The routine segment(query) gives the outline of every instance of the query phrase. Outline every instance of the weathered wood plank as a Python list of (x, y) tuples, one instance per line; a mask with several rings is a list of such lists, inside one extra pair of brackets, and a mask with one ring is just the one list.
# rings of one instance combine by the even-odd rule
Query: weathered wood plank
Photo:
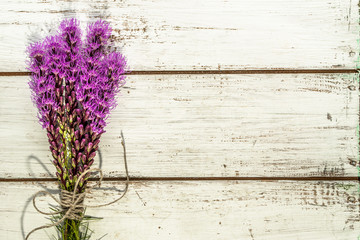
[[(359, 235), (360, 224), (359, 193), (359, 184), (355, 182), (338, 183), (334, 182), (264, 182), (208, 181), (192, 182), (136, 182), (131, 184), (128, 194), (118, 203), (99, 209), (88, 209), (87, 214), (105, 218), (94, 222), (89, 226), (96, 231), (92, 239), (97, 239), (106, 234), (105, 239), (175, 239), (234, 239), (265, 240), (293, 239), (342, 240), (357, 239)], [(46, 188), (55, 189), (55, 183), (47, 183), (41, 186), (34, 183), (0, 183), (0, 202), (5, 203), (0, 205), (1, 216), (0, 239), (22, 239), (23, 233), (27, 233), (33, 228), (49, 222), (44, 217), (36, 212), (31, 203), (31, 196), (37, 191)], [(107, 194), (97, 194), (99, 202), (108, 201), (115, 198), (117, 193), (107, 191)], [(49, 239), (54, 229), (37, 232), (32, 239)], [(123, 189), (123, 185), (118, 183), (105, 183), (103, 187)], [(39, 204), (44, 211), (48, 209), (47, 198), (40, 198)]]
[(49, 28), (56, 26), (61, 18), (76, 16), (85, 22), (100, 16), (109, 20), (115, 28), (114, 39), (127, 57), (132, 70), (143, 70), (240, 69), (295, 68), (354, 68), (358, 55), (358, 10), (357, 1), (341, 0), (296, 0), (290, 1), (276, 0), (266, 1), (262, 0), (228, 1), (206, 0), (195, 1), (191, 0), (180, 1), (172, 0), (149, 1), (139, 0), (118, 1), (96, 0), (49, 1), (2, 0), (0, 4), (0, 33), (0, 71), (25, 71), (25, 47), (28, 42), (48, 34)]
[[(359, 99), (358, 83), (356, 74), (345, 75), (337, 74), (308, 74), (296, 75), (287, 75), (165, 75), (129, 76), (126, 90), (122, 90), (117, 109), (113, 113), (106, 132), (102, 137), (100, 149), (103, 162), (102, 167), (106, 175), (114, 177), (124, 176), (120, 130), (124, 131), (127, 144), (129, 168), (132, 177), (237, 177), (273, 176), (288, 177), (319, 176), (357, 176), (358, 139), (357, 134)], [(51, 163), (46, 135), (37, 122), (35, 109), (30, 100), (30, 92), (27, 85), (28, 77), (0, 77), (0, 177), (12, 178), (27, 177), (49, 177), (55, 170)], [(44, 167), (50, 170), (45, 172)]]

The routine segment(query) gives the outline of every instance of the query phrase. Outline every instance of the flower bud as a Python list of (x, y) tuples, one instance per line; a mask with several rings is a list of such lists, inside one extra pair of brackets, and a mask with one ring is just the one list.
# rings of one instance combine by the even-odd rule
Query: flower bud
[(76, 168), (76, 162), (74, 158), (71, 159), (71, 164), (74, 169)]
[(68, 101), (71, 107), (73, 104), (73, 100), (71, 96), (68, 96)]
[(56, 171), (56, 175), (59, 180), (63, 179), (62, 178), (61, 174), (57, 172)]
[(79, 186), (82, 187), (84, 183), (84, 178), (82, 178), (79, 183)]
[(84, 133), (84, 128), (82, 124), (80, 125), (79, 126), (80, 135), (81, 137)]
[(86, 134), (87, 133), (90, 132), (91, 128), (90, 124), (89, 126), (88, 124), (85, 129)]
[(54, 159), (57, 159), (58, 157), (58, 153), (54, 150), (52, 150), (52, 155)]
[(66, 168), (62, 175), (62, 179), (65, 181), (68, 175), (66, 171)]
[(77, 162), (78, 164), (81, 163), (82, 153), (78, 153), (77, 158)]
[(83, 154), (81, 160), (83, 165), (84, 163), (85, 165), (86, 160), (86, 156), (84, 155)]
[(54, 140), (52, 135), (50, 135), (52, 134), (48, 132), (47, 135), (49, 140), (52, 141)]
[(73, 115), (71, 113), (69, 116), (69, 123), (72, 124), (73, 122)]
[(98, 135), (98, 134), (94, 132), (95, 133), (93, 133), (91, 138), (93, 142), (94, 142)]
[(59, 166), (56, 166), (56, 169), (59, 174), (63, 173), (62, 172), (62, 171)]
[(49, 123), (50, 119), (49, 114), (45, 114), (45, 118)]
[(53, 125), (50, 126), (50, 131), (52, 135), (55, 135), (55, 130)]
[(76, 108), (74, 111), (75, 111), (77, 116), (81, 116), (81, 110)]
[(89, 111), (86, 111), (84, 118), (84, 121), (87, 121), (89, 119), (90, 113)]
[(56, 150), (58, 150), (57, 145), (53, 140), (51, 143), (51, 146)]
[(76, 119), (77, 113), (76, 108), (74, 108), (71, 113), (71, 115), (72, 115), (74, 119)]
[(86, 135), (84, 136), (86, 140), (86, 142), (89, 142), (89, 135), (88, 134), (84, 134)]
[(98, 139), (94, 142), (93, 149), (97, 148), (99, 143), (100, 143), (100, 139)]
[[(74, 144), (77, 151), (79, 151), (80, 147), (80, 144), (78, 140), (77, 141), (76, 139)], [(80, 153), (79, 152), (79, 154), (80, 154)]]
[(89, 159), (87, 160), (91, 160), (96, 156), (96, 152), (92, 152), (89, 156)]
[(58, 164), (63, 170), (65, 168), (63, 160), (60, 158), (60, 155), (58, 158)]
[(75, 135), (74, 130), (74, 128), (71, 128), (70, 131), (70, 136), (73, 140), (74, 137), (74, 133)]
[(75, 148), (72, 148), (71, 150), (73, 158), (74, 157), (76, 157), (76, 153)]
[(80, 130), (76, 130), (74, 134), (75, 138), (75, 139), (79, 139), (80, 138), (79, 134), (80, 136), (79, 131)]
[(86, 150), (88, 154), (89, 154), (92, 149), (93, 145), (94, 144), (90, 142), (89, 144), (88, 142), (87, 149)]
[(60, 89), (58, 87), (56, 90), (56, 97), (59, 98), (60, 96)]
[(80, 149), (83, 149), (85, 147), (86, 139), (83, 139), (81, 140)]
[(95, 159), (93, 159), (89, 161), (88, 164), (89, 167), (93, 164), (94, 160)]
[(72, 168), (69, 168), (68, 171), (68, 177), (69, 177), (73, 176), (73, 173)]
[(73, 177), (73, 183), (76, 183), (78, 178), (76, 175), (74, 176)]

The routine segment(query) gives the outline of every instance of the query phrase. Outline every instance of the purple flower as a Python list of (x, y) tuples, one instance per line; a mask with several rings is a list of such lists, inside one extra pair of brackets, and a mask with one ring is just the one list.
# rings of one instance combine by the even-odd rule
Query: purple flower
[(79, 26), (80, 24), (78, 20), (74, 19), (67, 19), (69, 20), (64, 20), (60, 25), (60, 35), (63, 40), (64, 45), (64, 49), (69, 53), (75, 53), (79, 51), (82, 46), (81, 35), (81, 30)]
[(102, 54), (104, 54), (105, 48), (107, 44), (111, 34), (112, 29), (111, 28), (109, 23), (105, 21), (101, 20), (99, 20), (94, 23), (89, 24), (87, 29), (86, 44), (86, 54), (90, 57), (90, 61), (94, 60), (94, 58), (98, 58), (102, 57)]
[(79, 21), (75, 19), (68, 19), (61, 22), (58, 33), (28, 47), (29, 62), (27, 62), (31, 77), (29, 84), (32, 94), (32, 100), (38, 109), (38, 115), (41, 125), (47, 130), (50, 146), (57, 172), (58, 179), (61, 183), (62, 188), (70, 190), (76, 178), (84, 171), (92, 165), (98, 146), (100, 137), (105, 131), (106, 121), (111, 110), (115, 108), (116, 104), (115, 98), (121, 86), (125, 85), (126, 60), (120, 53), (109, 50), (108, 43), (111, 33), (110, 25), (106, 21), (100, 20), (88, 25), (84, 44), (82, 40), (82, 36)]

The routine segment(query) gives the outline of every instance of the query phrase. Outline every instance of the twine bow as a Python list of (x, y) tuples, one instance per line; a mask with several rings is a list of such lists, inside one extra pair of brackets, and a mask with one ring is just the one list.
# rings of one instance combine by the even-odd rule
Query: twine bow
[[(81, 214), (85, 208), (96, 208), (110, 205), (118, 201), (124, 197), (127, 192), (129, 184), (129, 177), (127, 163), (125, 142), (122, 131), (121, 132), (122, 144), (124, 152), (124, 162), (126, 174), (126, 184), (125, 189), (121, 196), (113, 201), (104, 204), (96, 205), (86, 205), (83, 203), (85, 198), (86, 193), (88, 193), (97, 186), (100, 188), (103, 178), (103, 173), (101, 169), (97, 168), (88, 169), (80, 175), (75, 184), (74, 191), (70, 192), (66, 190), (61, 190), (60, 200), (54, 197), (50, 192), (46, 191), (40, 191), (35, 194), (33, 198), (33, 205), (36, 210), (40, 213), (44, 215), (54, 215), (65, 212), (62, 218), (55, 222), (51, 224), (45, 225), (35, 228), (30, 232), (26, 236), (25, 240), (28, 240), (30, 235), (35, 232), (42, 229), (48, 228), (59, 225), (66, 219), (78, 220), (82, 220)], [(36, 204), (36, 198), (41, 195), (48, 195), (61, 206), (63, 210), (52, 212), (44, 212), (39, 209)], [(100, 178), (94, 186), (86, 188), (83, 193), (76, 193), (80, 182), (87, 174), (93, 172), (99, 172)]]

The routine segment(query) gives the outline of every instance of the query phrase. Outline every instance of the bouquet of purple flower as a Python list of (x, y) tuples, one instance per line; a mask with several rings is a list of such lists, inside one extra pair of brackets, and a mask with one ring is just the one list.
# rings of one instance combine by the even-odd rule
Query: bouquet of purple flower
[[(55, 35), (47, 37), (42, 41), (32, 44), (28, 47), (29, 59), (28, 64), (31, 75), (31, 79), (29, 83), (32, 93), (32, 99), (38, 110), (38, 117), (42, 127), (46, 129), (54, 164), (57, 170), (56, 174), (62, 194), (71, 193), (80, 194), (85, 191), (88, 178), (90, 174), (89, 169), (92, 165), (99, 145), (101, 135), (105, 132), (106, 121), (110, 112), (116, 105), (115, 97), (121, 86), (125, 84), (126, 62), (124, 56), (110, 48), (109, 39), (112, 31), (108, 23), (102, 20), (97, 21), (88, 25), (85, 37), (83, 41), (79, 22), (75, 19), (69, 19), (61, 22), (59, 32)], [(62, 240), (79, 239), (86, 239), (86, 234), (82, 237), (79, 228), (85, 210), (81, 209), (76, 213), (79, 217), (66, 218), (57, 228)], [(59, 213), (64, 214), (66, 207)]]

